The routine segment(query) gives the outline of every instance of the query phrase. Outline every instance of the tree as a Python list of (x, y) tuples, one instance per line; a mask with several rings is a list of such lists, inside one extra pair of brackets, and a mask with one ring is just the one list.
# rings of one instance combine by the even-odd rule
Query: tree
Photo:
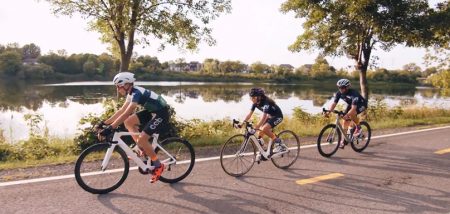
[(270, 66), (266, 64), (264, 64), (258, 61), (259, 62), (256, 62), (250, 65), (250, 70), (255, 73), (259, 74), (264, 73), (272, 73), (272, 71)]
[(220, 64), (219, 60), (215, 59), (208, 58), (204, 60), (203, 65), (202, 71), (206, 73), (218, 73), (219, 71), (219, 64)]
[[(85, 18), (91, 19), (90, 24), (91, 29), (99, 32), (102, 36), (101, 41), (109, 44), (114, 55), (119, 51), (121, 61), (120, 70), (124, 71), (128, 69), (135, 44), (139, 44), (150, 45), (152, 39), (160, 39), (162, 49), (166, 44), (175, 45), (192, 50), (196, 49), (199, 43), (202, 39), (212, 46), (215, 42), (211, 35), (211, 28), (207, 25), (222, 13), (231, 11), (231, 4), (230, 0), (152, 0), (99, 0), (95, 1), (91, 0), (86, 1), (82, 0), (46, 0), (53, 5), (55, 14), (72, 15), (76, 13), (80, 14)], [(143, 35), (139, 39), (138, 35)]]
[(21, 54), (17, 52), (12, 50), (8, 50), (0, 54), (0, 73), (4, 73), (7, 75), (11, 76), (15, 76), (21, 68), (22, 65), (22, 61)]
[(410, 75), (417, 76), (417, 77), (422, 75), (422, 70), (419, 66), (414, 63), (411, 63), (407, 64), (403, 66), (403, 70), (410, 74)]
[(23, 59), (34, 59), (38, 58), (41, 54), (41, 50), (39, 46), (38, 46), (33, 43), (25, 45), (22, 48), (22, 53)]
[(303, 25), (304, 31), (289, 48), (292, 51), (319, 49), (324, 56), (341, 56), (345, 55), (353, 59), (360, 74), (360, 83), (362, 95), (368, 99), (368, 88), (366, 74), (372, 51), (377, 48), (387, 51), (397, 44), (404, 44), (409, 47), (414, 46), (428, 46), (434, 44), (440, 45), (448, 42), (449, 38), (448, 31), (448, 17), (445, 19), (446, 10), (441, 8), (431, 9), (426, 0), (400, 0), (396, 1), (374, 0), (364, 0), (360, 1), (348, 0), (333, 1), (325, 0), (288, 0), (281, 5), (281, 11), (286, 13), (291, 11), (295, 12), (297, 18), (307, 18)]
[(328, 77), (335, 76), (335, 73), (330, 70), (332, 70), (324, 56), (319, 55), (315, 60), (315, 63), (312, 65), (311, 70), (311, 74), (310, 72), (311, 77), (316, 78), (324, 78)]

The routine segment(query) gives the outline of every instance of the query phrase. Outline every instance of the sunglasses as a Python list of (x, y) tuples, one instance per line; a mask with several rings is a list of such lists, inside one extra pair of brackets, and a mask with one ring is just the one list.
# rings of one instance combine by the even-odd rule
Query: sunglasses
[(346, 89), (348, 87), (345, 86), (341, 86), (343, 87), (337, 87), (340, 89)]

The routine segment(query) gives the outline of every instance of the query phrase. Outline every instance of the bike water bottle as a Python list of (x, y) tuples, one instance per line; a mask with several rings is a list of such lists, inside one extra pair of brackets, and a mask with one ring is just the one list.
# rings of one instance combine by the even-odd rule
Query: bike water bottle
[(261, 138), (256, 139), (258, 140), (258, 142), (262, 148), (264, 145), (265, 144), (263, 139)]

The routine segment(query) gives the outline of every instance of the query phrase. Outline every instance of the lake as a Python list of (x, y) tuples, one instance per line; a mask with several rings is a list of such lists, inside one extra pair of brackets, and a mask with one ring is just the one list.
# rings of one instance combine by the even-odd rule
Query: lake
[[(109, 82), (76, 82), (49, 84), (34, 84), (18, 81), (0, 83), (0, 127), (6, 140), (12, 142), (27, 138), (29, 134), (27, 124), (23, 117), (26, 114), (40, 114), (44, 117), (42, 127), (47, 127), (50, 135), (65, 138), (73, 138), (78, 132), (80, 118), (90, 114), (99, 115), (103, 112), (102, 99), (116, 97), (115, 87)], [(186, 120), (196, 118), (206, 120), (222, 119), (227, 117), (241, 119), (248, 113), (251, 106), (251, 102), (248, 96), (248, 92), (251, 88), (256, 86), (264, 88), (269, 96), (275, 100), (285, 115), (292, 115), (294, 107), (299, 107), (309, 113), (320, 113), (323, 106), (328, 107), (336, 90), (334, 83), (304, 84), (269, 84), (235, 83), (171, 82), (137, 82), (137, 84), (161, 94), (175, 110), (178, 118)], [(440, 97), (439, 90), (429, 88), (399, 85), (387, 85), (379, 87), (371, 87), (370, 99), (383, 99), (390, 107), (399, 105), (404, 106), (411, 105), (450, 108), (450, 97)]]

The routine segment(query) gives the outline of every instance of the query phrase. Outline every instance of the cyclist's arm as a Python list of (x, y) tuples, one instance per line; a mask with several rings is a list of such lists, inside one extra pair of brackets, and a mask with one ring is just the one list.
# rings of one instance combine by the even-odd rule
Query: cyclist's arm
[(357, 106), (356, 104), (352, 104), (351, 107), (351, 108), (344, 117), (350, 118), (349, 117), (349, 115), (353, 115), (356, 114), (357, 110), (356, 112)]
[(113, 114), (110, 118), (105, 121), (106, 122), (104, 123), (109, 125), (113, 123), (119, 116), (123, 114), (123, 113), (127, 108), (130, 103), (131, 102), (125, 102), (120, 109)]
[(249, 113), (245, 118), (243, 122), (244, 123), (248, 121), (251, 117), (254, 111), (250, 111)]
[(332, 111), (333, 111), (337, 105), (337, 102), (334, 102), (330, 105), (329, 110)]
[(120, 114), (118, 116), (111, 125), (114, 128), (116, 128), (126, 120), (130, 115), (134, 113), (136, 108), (138, 104), (134, 102), (130, 102), (127, 106), (125, 110)]
[(267, 120), (269, 116), (269, 114), (267, 113), (263, 113), (263, 114), (260, 121), (259, 122), (255, 127), (255, 129), (259, 129), (263, 124), (264, 126), (264, 124)]

